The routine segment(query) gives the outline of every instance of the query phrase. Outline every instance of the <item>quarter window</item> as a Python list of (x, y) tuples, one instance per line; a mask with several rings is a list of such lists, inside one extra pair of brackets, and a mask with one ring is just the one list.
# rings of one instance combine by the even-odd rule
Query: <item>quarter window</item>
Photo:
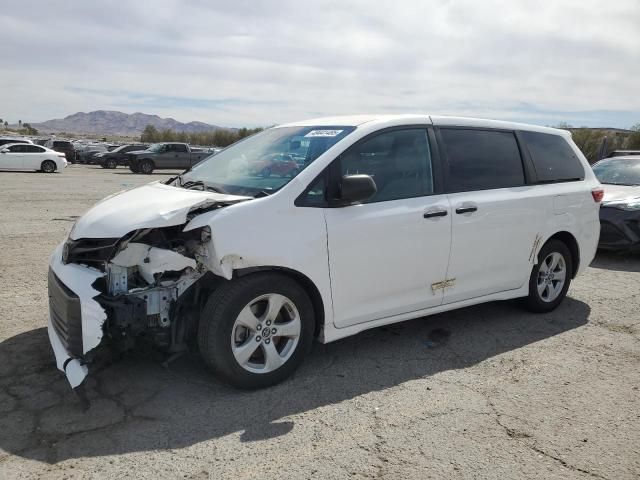
[(528, 131), (522, 131), (521, 135), (526, 144), (532, 159), (536, 173), (538, 181), (543, 182), (557, 182), (577, 180), (583, 180), (585, 175), (584, 169), (576, 154), (567, 142), (562, 136)]
[(494, 130), (460, 129), (444, 128), (440, 130), (448, 163), (448, 191), (453, 192), (494, 189), (521, 186), (525, 184), (523, 166), (517, 142), (514, 133)]
[(417, 129), (396, 130), (382, 133), (358, 143), (350, 148), (340, 156), (342, 176), (353, 174), (363, 174), (370, 175), (375, 181), (377, 188), (377, 193), (365, 203), (385, 201), (421, 196), (433, 193), (433, 178), (431, 164), (431, 158), (426, 129)]

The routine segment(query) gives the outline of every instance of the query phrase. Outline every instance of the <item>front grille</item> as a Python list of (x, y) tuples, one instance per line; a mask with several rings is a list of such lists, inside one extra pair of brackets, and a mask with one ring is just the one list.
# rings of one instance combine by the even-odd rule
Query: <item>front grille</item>
[(81, 357), (83, 353), (81, 309), (79, 297), (63, 284), (51, 269), (49, 269), (48, 280), (49, 304), (51, 321), (54, 329), (67, 352), (73, 357)]
[(103, 267), (105, 263), (111, 258), (120, 239), (118, 238), (102, 238), (100, 239), (83, 239), (73, 240), (69, 239), (65, 244), (63, 250), (63, 263), (75, 263), (86, 264), (99, 267)]

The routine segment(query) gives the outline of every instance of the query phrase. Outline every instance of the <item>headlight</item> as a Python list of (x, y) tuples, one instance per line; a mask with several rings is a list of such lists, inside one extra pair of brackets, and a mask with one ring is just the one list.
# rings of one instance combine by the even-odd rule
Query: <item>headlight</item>
[(616, 208), (622, 210), (629, 211), (633, 211), (640, 210), (640, 197), (635, 197), (637, 198), (632, 198), (628, 199), (618, 200), (606, 203), (605, 206)]

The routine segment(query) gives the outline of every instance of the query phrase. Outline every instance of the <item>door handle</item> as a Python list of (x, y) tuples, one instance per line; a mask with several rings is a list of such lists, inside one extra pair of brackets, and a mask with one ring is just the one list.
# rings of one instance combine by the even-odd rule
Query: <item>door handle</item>
[(463, 206), (465, 207), (460, 207), (455, 210), (457, 214), (471, 213), (477, 211), (477, 206)]
[(423, 214), (423, 218), (427, 218), (442, 217), (447, 215), (448, 214), (447, 210), (433, 210), (431, 211), (426, 212)]

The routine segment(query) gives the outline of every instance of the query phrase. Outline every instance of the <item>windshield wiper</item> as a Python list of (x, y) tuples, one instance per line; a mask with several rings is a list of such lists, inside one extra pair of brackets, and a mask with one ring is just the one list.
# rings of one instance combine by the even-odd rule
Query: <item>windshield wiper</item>
[(252, 196), (255, 198), (260, 198), (265, 197), (271, 195), (271, 193), (264, 190), (260, 191)]
[(202, 181), (198, 180), (194, 181), (188, 181), (184, 183), (180, 183), (181, 188), (190, 189), (194, 187), (202, 187), (202, 191), (207, 190), (217, 193), (226, 194), (228, 193), (220, 188), (209, 185)]

